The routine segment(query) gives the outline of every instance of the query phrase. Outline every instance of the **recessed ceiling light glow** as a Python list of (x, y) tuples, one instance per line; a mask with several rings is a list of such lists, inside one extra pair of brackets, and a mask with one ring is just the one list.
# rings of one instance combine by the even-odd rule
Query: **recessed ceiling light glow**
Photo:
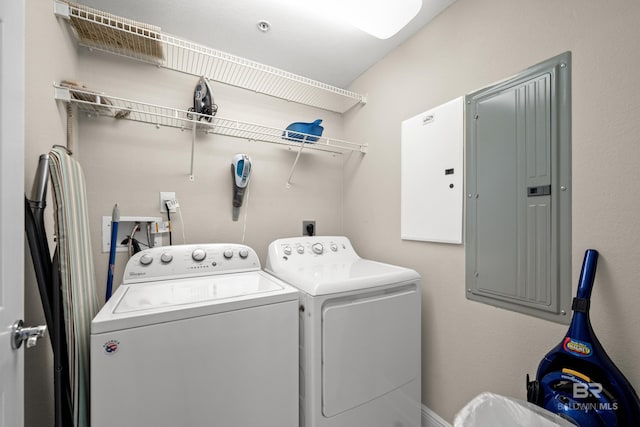
[(322, 7), (330, 7), (334, 15), (348, 22), (358, 28), (380, 39), (387, 39), (393, 36), (408, 24), (418, 13), (422, 6), (422, 0), (322, 0)]
[(293, 6), (306, 8), (309, 14), (316, 15), (322, 15), (329, 19), (345, 22), (379, 39), (387, 39), (393, 36), (408, 24), (418, 13), (422, 7), (422, 0), (278, 0), (282, 2), (287, 2)]

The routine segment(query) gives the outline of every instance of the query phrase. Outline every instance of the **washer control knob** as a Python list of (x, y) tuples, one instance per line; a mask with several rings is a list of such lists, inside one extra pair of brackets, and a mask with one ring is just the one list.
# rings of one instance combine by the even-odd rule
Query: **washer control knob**
[(316, 243), (312, 245), (312, 249), (314, 253), (319, 255), (323, 253), (323, 245), (320, 243)]
[(153, 258), (151, 255), (147, 254), (143, 254), (140, 259), (140, 264), (145, 265), (145, 266), (149, 265), (153, 262)]
[(195, 249), (192, 253), (192, 258), (193, 260), (198, 262), (203, 261), (206, 257), (206, 253), (204, 249), (198, 248), (199, 249)]
[(304, 247), (301, 245), (300, 245), (296, 247), (296, 250), (298, 254), (304, 254)]
[(230, 249), (226, 249), (223, 253), (224, 258), (227, 259), (231, 259), (233, 256), (233, 251)]
[(283, 247), (283, 251), (285, 255), (291, 255), (292, 251), (291, 247), (287, 245)]
[(239, 251), (239, 255), (242, 259), (246, 259), (248, 257), (249, 253), (250, 252), (246, 249), (240, 249)]
[(165, 263), (169, 263), (173, 260), (173, 256), (171, 253), (167, 252), (163, 252), (161, 255), (161, 262), (167, 264)]
[(336, 252), (338, 251), (338, 245), (334, 243), (330, 245), (330, 247), (331, 251)]

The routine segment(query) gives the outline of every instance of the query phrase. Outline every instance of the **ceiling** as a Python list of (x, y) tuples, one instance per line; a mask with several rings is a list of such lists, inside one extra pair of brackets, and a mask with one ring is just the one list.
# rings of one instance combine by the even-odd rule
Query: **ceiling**
[[(339, 87), (346, 88), (360, 75), (389, 52), (427, 24), (456, 0), (423, 0), (423, 5), (417, 16), (403, 29), (390, 39), (380, 40), (337, 19), (329, 19), (307, 13), (300, 4), (301, 0), (78, 0), (79, 3), (120, 16), (160, 27), (162, 32), (205, 45), (212, 48), (285, 70), (293, 73)], [(257, 23), (266, 19), (271, 25), (271, 29), (266, 33), (259, 30)]]

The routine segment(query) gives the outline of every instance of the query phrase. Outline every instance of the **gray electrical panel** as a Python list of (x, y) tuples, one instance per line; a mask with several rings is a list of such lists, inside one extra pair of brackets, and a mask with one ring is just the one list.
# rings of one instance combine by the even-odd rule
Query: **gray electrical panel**
[(470, 299), (563, 323), (569, 323), (571, 296), (571, 159), (570, 51), (528, 69), (504, 82), (477, 91), (466, 96), (467, 179), (466, 184), (466, 295)]

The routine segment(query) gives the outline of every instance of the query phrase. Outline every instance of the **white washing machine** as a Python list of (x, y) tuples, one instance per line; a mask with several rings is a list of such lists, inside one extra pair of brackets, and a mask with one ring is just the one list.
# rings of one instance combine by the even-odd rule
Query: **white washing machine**
[(91, 335), (91, 419), (93, 427), (199, 427), (206, 426), (247, 427), (251, 426), (298, 427), (298, 290), (263, 272), (257, 254), (248, 246), (232, 244), (208, 244), (160, 247), (144, 250), (131, 258), (125, 270), (123, 283), (93, 320)]
[(280, 238), (269, 245), (266, 271), (300, 289), (300, 427), (421, 427), (421, 300), (418, 273), (410, 269), (359, 258), (347, 237), (319, 237)]

